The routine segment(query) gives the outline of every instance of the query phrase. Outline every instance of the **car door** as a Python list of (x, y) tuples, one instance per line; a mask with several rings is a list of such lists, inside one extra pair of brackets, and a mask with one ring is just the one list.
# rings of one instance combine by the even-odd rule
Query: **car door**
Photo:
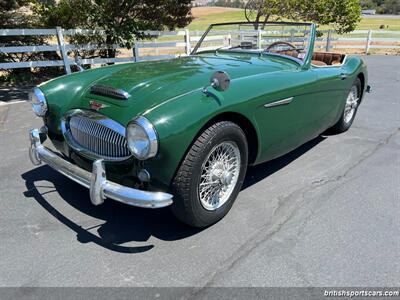
[(321, 125), (322, 129), (328, 128), (335, 124), (340, 114), (342, 113), (345, 102), (347, 81), (349, 81), (346, 69), (341, 66), (327, 66), (319, 67), (311, 66), (310, 70), (316, 74), (317, 86), (317, 93), (320, 105), (318, 107), (320, 119), (318, 121)]
[(312, 69), (300, 70), (289, 72), (283, 72), (280, 74), (274, 74), (274, 78), (271, 78), (274, 88), (269, 90), (264, 96), (262, 105), (258, 105), (255, 111), (255, 118), (260, 131), (262, 142), (259, 160), (264, 161), (269, 160), (284, 154), (294, 149), (304, 143), (314, 138), (324, 130), (333, 119), (334, 97), (340, 95), (333, 93), (334, 89), (327, 93), (324, 88), (327, 84), (321, 84), (318, 78), (318, 73)]

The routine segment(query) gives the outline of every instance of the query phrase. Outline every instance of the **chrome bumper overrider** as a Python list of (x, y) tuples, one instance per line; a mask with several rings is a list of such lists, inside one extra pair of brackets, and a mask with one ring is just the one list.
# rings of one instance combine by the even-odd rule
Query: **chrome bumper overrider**
[(93, 168), (91, 173), (69, 162), (61, 157), (51, 150), (42, 145), (40, 138), (40, 129), (32, 129), (29, 134), (31, 145), (29, 154), (31, 160), (34, 165), (40, 165), (42, 161), (46, 163), (55, 170), (85, 187), (90, 189), (90, 194), (91, 202), (95, 205), (102, 204), (106, 198), (112, 199), (129, 205), (148, 208), (160, 208), (173, 204), (172, 195), (164, 192), (151, 192), (130, 188), (107, 180), (103, 160), (97, 160), (93, 162)]

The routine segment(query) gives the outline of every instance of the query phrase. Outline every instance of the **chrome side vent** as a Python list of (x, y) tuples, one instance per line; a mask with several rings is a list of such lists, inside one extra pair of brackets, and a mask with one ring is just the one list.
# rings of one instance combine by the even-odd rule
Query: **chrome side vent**
[(121, 89), (118, 89), (103, 85), (94, 85), (90, 87), (90, 92), (93, 94), (109, 97), (117, 99), (124, 100), (128, 99), (131, 95), (129, 93)]

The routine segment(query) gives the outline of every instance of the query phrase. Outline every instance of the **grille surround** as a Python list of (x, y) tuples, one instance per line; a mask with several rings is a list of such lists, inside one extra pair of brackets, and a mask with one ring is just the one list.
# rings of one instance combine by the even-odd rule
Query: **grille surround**
[(69, 146), (81, 155), (90, 159), (102, 159), (105, 161), (121, 161), (131, 158), (132, 154), (128, 148), (125, 136), (125, 127), (101, 114), (91, 111), (87, 111), (78, 109), (68, 112), (61, 121), (61, 126), (62, 132), (66, 141)]

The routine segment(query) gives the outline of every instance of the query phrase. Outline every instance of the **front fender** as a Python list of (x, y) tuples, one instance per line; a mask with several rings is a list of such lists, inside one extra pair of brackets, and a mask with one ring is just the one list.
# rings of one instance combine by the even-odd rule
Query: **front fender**
[(169, 100), (161, 105), (152, 109), (144, 114), (153, 124), (156, 129), (159, 140), (159, 151), (157, 156), (146, 163), (146, 167), (152, 176), (164, 185), (169, 186), (177, 169), (189, 148), (200, 130), (208, 121), (220, 108), (215, 99), (204, 95), (199, 89), (177, 99)]
[(367, 66), (363, 59), (362, 58), (353, 56), (348, 58), (344, 66), (344, 68), (346, 72), (349, 76), (349, 80), (347, 82), (346, 90), (350, 90), (351, 86), (356, 79), (361, 73), (363, 77), (363, 91), (362, 96), (364, 96), (368, 85), (368, 73)]
[[(250, 104), (251, 101), (256, 101), (257, 97), (262, 94), (259, 88), (249, 86), (249, 82), (244, 80), (234, 80), (229, 90), (225, 92), (218, 92), (209, 87), (209, 91), (215, 96), (207, 96), (200, 88), (177, 98), (166, 101), (159, 106), (153, 108), (144, 114), (155, 126), (159, 140), (159, 152), (157, 156), (146, 163), (146, 167), (153, 176), (164, 185), (169, 186), (174, 176), (189, 148), (204, 126), (212, 119), (221, 114), (229, 112), (239, 114), (245, 117), (252, 123), (256, 130), (258, 135), (257, 125), (253, 117), (253, 110), (250, 108), (255, 106)], [(251, 93), (247, 92), (250, 90), (254, 91)]]

